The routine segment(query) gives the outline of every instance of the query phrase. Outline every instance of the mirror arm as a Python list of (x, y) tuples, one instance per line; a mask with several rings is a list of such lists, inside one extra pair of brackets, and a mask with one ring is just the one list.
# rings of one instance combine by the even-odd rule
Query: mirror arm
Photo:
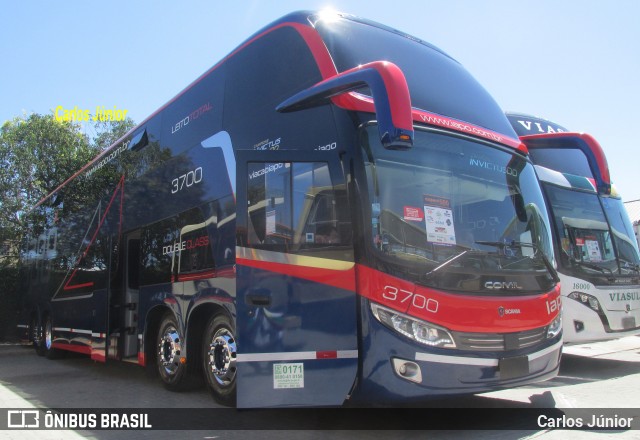
[(283, 113), (297, 111), (325, 104), (332, 100), (337, 105), (352, 110), (362, 110), (370, 102), (368, 97), (362, 96), (363, 101), (357, 98), (351, 99), (342, 99), (344, 94), (351, 92), (364, 87), (369, 87), (373, 96), (373, 104), (377, 119), (380, 137), (383, 147), (391, 149), (407, 149), (412, 147), (414, 135), (411, 104), (409, 92), (405, 77), (399, 67), (389, 62), (377, 61), (354, 68), (322, 81), (313, 86), (294, 95), (286, 100), (276, 107), (277, 111)]

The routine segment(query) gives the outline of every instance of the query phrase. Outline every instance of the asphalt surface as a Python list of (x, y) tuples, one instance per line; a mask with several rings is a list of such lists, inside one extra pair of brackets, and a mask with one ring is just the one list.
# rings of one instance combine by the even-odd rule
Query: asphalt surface
[[(43, 422), (47, 408), (60, 415), (66, 412), (93, 414), (99, 426), (101, 413), (113, 412), (126, 415), (112, 422), (126, 427), (136, 422), (131, 414), (148, 414), (159, 429), (124, 429), (116, 430), (78, 429), (56, 430), (12, 429), (0, 430), (0, 439), (205, 439), (391, 439), (568, 439), (640, 439), (640, 337), (629, 337), (620, 340), (565, 348), (559, 376), (553, 380), (531, 386), (479, 395), (436, 400), (405, 408), (355, 408), (295, 410), (240, 411), (220, 408), (205, 389), (176, 393), (165, 390), (156, 379), (148, 377), (143, 369), (135, 365), (120, 363), (100, 364), (78, 354), (53, 361), (37, 356), (31, 348), (15, 345), (0, 345), (0, 429), (8, 426), (9, 410), (14, 424), (17, 410), (28, 411), (37, 408)], [(611, 429), (588, 428), (579, 430), (562, 429), (562, 423), (570, 424), (579, 418), (586, 424), (600, 415), (618, 424)], [(432, 423), (448, 429), (424, 429)], [(630, 418), (632, 429), (622, 425)], [(475, 425), (475, 430), (463, 429)], [(530, 426), (533, 419), (537, 426)]]

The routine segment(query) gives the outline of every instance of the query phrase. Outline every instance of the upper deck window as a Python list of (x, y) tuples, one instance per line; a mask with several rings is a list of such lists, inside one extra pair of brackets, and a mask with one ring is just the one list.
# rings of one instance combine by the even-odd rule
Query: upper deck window
[(129, 149), (133, 151), (137, 151), (145, 147), (149, 143), (146, 129), (136, 135), (131, 141), (129, 145)]

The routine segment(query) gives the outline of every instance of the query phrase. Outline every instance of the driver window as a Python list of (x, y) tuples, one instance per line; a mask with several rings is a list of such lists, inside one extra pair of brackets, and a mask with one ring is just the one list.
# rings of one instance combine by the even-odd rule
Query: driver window
[(251, 247), (266, 248), (276, 248), (290, 252), (303, 248), (344, 244), (350, 235), (345, 185), (334, 186), (331, 180), (327, 163), (318, 162), (305, 162), (265, 163), (248, 163), (248, 240)]

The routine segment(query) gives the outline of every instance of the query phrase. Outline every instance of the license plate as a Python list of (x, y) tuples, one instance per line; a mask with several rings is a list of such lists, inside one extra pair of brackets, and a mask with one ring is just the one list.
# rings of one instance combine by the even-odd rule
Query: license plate
[(635, 317), (631, 316), (630, 317), (626, 317), (622, 318), (622, 326), (624, 330), (632, 329), (636, 327), (636, 322)]
[(499, 365), (500, 379), (503, 380), (515, 378), (525, 376), (529, 374), (529, 362), (527, 356), (519, 356), (521, 357), (504, 358), (499, 360)]

